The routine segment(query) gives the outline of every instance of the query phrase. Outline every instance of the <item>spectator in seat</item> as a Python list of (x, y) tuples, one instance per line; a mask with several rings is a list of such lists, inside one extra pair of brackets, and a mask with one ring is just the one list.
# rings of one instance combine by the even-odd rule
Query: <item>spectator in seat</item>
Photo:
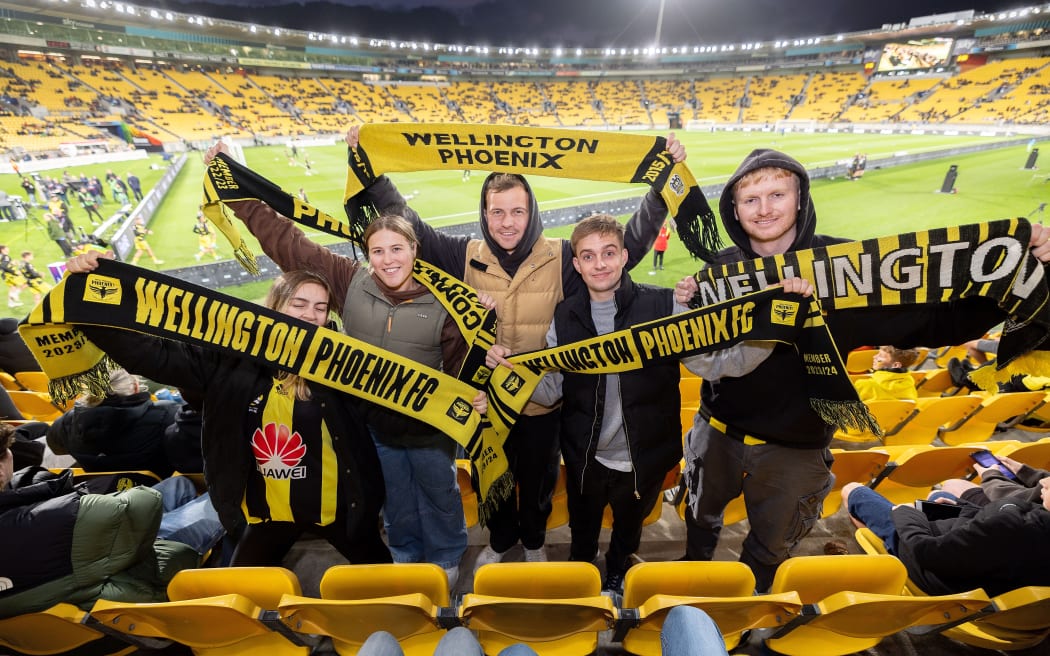
[(919, 353), (918, 349), (900, 349), (893, 346), (883, 346), (874, 354), (871, 378), (856, 380), (855, 385), (859, 398), (863, 401), (902, 399), (916, 399), (918, 395), (914, 379), (908, 370), (918, 359)]

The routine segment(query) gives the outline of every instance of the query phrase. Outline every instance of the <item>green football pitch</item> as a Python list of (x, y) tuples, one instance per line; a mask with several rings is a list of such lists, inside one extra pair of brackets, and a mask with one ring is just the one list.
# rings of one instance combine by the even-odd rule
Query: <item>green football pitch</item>
[[(991, 142), (994, 138), (973, 136), (820, 134), (748, 132), (679, 132), (688, 153), (688, 165), (702, 186), (724, 181), (752, 148), (767, 147), (783, 150), (812, 168), (850, 160), (856, 152), (868, 153), (869, 167), (862, 180), (831, 179), (814, 181), (813, 187), (819, 232), (850, 238), (864, 238), (1014, 216), (1045, 217), (1034, 211), (1050, 197), (1048, 174), (1022, 169), (1027, 155), (1025, 146), (1014, 146), (887, 169), (874, 168), (869, 162), (894, 154), (939, 151), (954, 147)], [(291, 164), (282, 146), (245, 149), (247, 165), (293, 194), (303, 187), (311, 203), (339, 218), (346, 168), (345, 145), (306, 148), (312, 163), (312, 175), (300, 164)], [(197, 237), (191, 232), (200, 202), (204, 166), (198, 153), (189, 153), (188, 161), (154, 217), (149, 240), (164, 269), (196, 265)], [(477, 171), (465, 182), (459, 170), (393, 174), (394, 181), (420, 214), (437, 225), (477, 222), (479, 193), (484, 174)], [(529, 176), (543, 210), (640, 195), (644, 186)], [(8, 245), (15, 260), (24, 249), (34, 251), (37, 269), (63, 258), (57, 245), (46, 237), (39, 210), (34, 211), (35, 220), (0, 223), (0, 244)], [(665, 269), (650, 276), (648, 258), (636, 269), (634, 276), (650, 283), (670, 285), (699, 267), (673, 238), (665, 257)], [(148, 165), (162, 162), (157, 155), (148, 160), (78, 167), (69, 173), (104, 176), (108, 168), (122, 176), (131, 169), (142, 179), (144, 189), (149, 189), (164, 172)], [(268, 280), (223, 290), (230, 294), (258, 300), (269, 286)], [(957, 194), (937, 194), (950, 163), (958, 166)], [(0, 176), (0, 189), (19, 196), (23, 193), (16, 175)], [(74, 223), (90, 230), (85, 211), (70, 197), (70, 212)], [(11, 309), (0, 303), (0, 316), (20, 316), (29, 307), (30, 293), (23, 291), (24, 307)], [(551, 235), (568, 237), (571, 226), (549, 230)], [(117, 209), (112, 200), (101, 209), (107, 215)], [(220, 238), (220, 252), (230, 254), (230, 249)], [(330, 242), (335, 238), (317, 235), (318, 242)], [(43, 173), (59, 178), (62, 169)], [(147, 256), (139, 264), (154, 267)], [(717, 197), (708, 200), (717, 209)]]

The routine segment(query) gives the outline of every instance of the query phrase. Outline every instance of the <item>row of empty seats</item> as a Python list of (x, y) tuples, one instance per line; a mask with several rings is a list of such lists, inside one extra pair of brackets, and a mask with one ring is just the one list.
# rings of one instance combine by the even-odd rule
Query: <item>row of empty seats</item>
[[(1050, 107), (1050, 69), (1045, 58), (1006, 59), (944, 77), (869, 80), (860, 71), (705, 77), (683, 80), (550, 80), (519, 82), (460, 80), (439, 84), (408, 82), (365, 83), (358, 80), (309, 76), (295, 77), (178, 67), (136, 68), (109, 61), (106, 66), (69, 62), (9, 62), (7, 76), (0, 76), (0, 86), (9, 97), (48, 108), (50, 125), (59, 119), (98, 119), (115, 97), (130, 102), (137, 111), (118, 117), (161, 140), (205, 141), (223, 133), (240, 137), (310, 135), (342, 132), (348, 122), (474, 122), (548, 126), (597, 127), (632, 125), (668, 125), (669, 115), (676, 114), (684, 121), (774, 123), (782, 120), (872, 122), (891, 120), (979, 123), (1040, 123)], [(6, 144), (36, 150), (49, 146), (31, 135), (9, 135)], [(60, 142), (76, 135), (51, 126)]]
[(909, 593), (905, 568), (894, 556), (878, 554), (793, 557), (779, 567), (769, 594), (754, 595), (754, 574), (739, 562), (658, 562), (637, 564), (628, 571), (622, 601), (601, 593), (600, 572), (590, 563), (505, 563), (485, 565), (476, 574), (473, 592), (451, 598), (443, 569), (431, 564), (345, 565), (328, 568), (320, 583), (320, 598), (304, 597), (294, 573), (282, 568), (224, 568), (183, 570), (170, 582), (166, 603), (122, 603), (100, 600), (87, 613), (68, 604), (0, 621), (0, 643), (27, 653), (57, 653), (108, 637), (118, 645), (155, 647), (177, 642), (200, 654), (307, 654), (319, 635), (330, 637), (339, 655), (354, 655), (372, 631), (385, 630), (396, 636), (407, 655), (430, 654), (445, 631), (458, 624), (476, 631), (486, 653), (494, 654), (510, 644), (525, 642), (542, 655), (582, 656), (596, 651), (600, 631), (613, 630), (611, 639), (631, 654), (660, 655), (659, 632), (669, 610), (684, 604), (703, 609), (715, 620), (730, 650), (739, 645), (747, 630), (764, 629), (764, 644), (776, 653), (803, 656), (836, 656), (873, 648), (885, 637), (907, 629), (950, 632), (951, 638), (976, 645), (989, 634), (1001, 645), (1037, 644), (1050, 633), (1050, 588), (1026, 588), (991, 600), (981, 589), (936, 597)]

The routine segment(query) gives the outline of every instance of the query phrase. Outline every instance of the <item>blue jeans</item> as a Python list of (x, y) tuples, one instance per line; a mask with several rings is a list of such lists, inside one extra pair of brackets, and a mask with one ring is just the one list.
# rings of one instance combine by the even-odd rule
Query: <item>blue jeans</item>
[(728, 654), (721, 632), (713, 620), (702, 610), (689, 606), (677, 606), (669, 612), (662, 627), (660, 636), (663, 656), (715, 656)]
[(429, 562), (444, 568), (457, 567), (467, 546), (467, 534), (454, 457), (457, 444), (451, 438), (439, 433), (429, 436), (421, 446), (404, 447), (387, 444), (370, 428), (382, 468), (386, 493), (383, 515), (390, 551), (394, 562)]
[(165, 479), (153, 486), (162, 496), (163, 512), (157, 538), (187, 544), (203, 555), (213, 548), (222, 538), (225, 533), (214, 508), (207, 493), (197, 496), (196, 488), (189, 478), (182, 476), (176, 476)]
[(850, 515), (864, 524), (883, 541), (889, 553), (896, 554), (897, 535), (892, 516), (894, 504), (875, 491), (867, 487), (862, 486), (854, 489), (849, 495), (847, 501), (847, 510)]
[[(482, 647), (472, 632), (464, 627), (455, 627), (442, 637), (435, 649), (434, 656), (485, 656)], [(378, 631), (369, 636), (358, 652), (358, 656), (404, 656), (404, 653), (395, 637), (386, 631)], [(515, 644), (507, 647), (500, 652), (498, 656), (536, 656), (536, 652), (526, 645), (522, 644)]]

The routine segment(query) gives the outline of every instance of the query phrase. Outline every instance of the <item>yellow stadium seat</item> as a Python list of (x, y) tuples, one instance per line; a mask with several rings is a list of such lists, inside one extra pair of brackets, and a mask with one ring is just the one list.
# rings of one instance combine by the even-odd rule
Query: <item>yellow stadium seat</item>
[(979, 408), (982, 402), (982, 397), (975, 395), (958, 395), (945, 397), (920, 397), (917, 401), (918, 412), (908, 421), (898, 427), (892, 435), (884, 436), (884, 444), (888, 446), (914, 444), (931, 444), (938, 436), (938, 432), (941, 428), (961, 421)]
[(16, 391), (12, 390), (7, 392), (16, 407), (25, 418), (45, 422), (52, 422), (63, 414), (64, 410), (54, 405), (48, 394), (31, 391)]
[[(1027, 586), (990, 598), (990, 612), (974, 618), (969, 621), (943, 630), (943, 635), (963, 643), (983, 648), (1008, 651), (1028, 649), (1042, 643), (1050, 634), (1050, 587), (1040, 586)], [(859, 528), (854, 535), (862, 550), (870, 554), (887, 554), (884, 543), (869, 528)], [(908, 578), (905, 591), (916, 596), (925, 596), (924, 592)]]
[(924, 376), (922, 380), (916, 382), (916, 386), (919, 397), (951, 396), (959, 393), (964, 390), (954, 383), (947, 369), (942, 368), (938, 369), (924, 370)]
[(866, 485), (870, 482), (882, 471), (889, 459), (889, 454), (883, 450), (862, 450), (850, 451), (838, 449), (832, 449), (834, 460), (831, 470), (835, 477), (833, 487), (823, 502), (822, 517), (828, 517), (834, 514), (841, 505), (841, 490), (848, 482), (856, 482)]
[(693, 376), (689, 377), (680, 378), (679, 389), (680, 389), (681, 401), (683, 405), (695, 405), (699, 403), (700, 397), (700, 390), (703, 379)]
[(703, 562), (672, 561), (641, 563), (628, 569), (624, 584), (623, 609), (631, 609), (636, 617), (620, 619), (624, 629), (630, 628), (622, 637), (623, 645), (628, 652), (645, 656), (659, 656), (661, 649), (659, 633), (668, 612), (675, 606), (688, 605), (702, 609), (713, 619), (723, 634), (728, 650), (738, 646), (743, 631), (755, 628), (768, 628), (782, 626), (799, 615), (803, 604), (796, 593), (791, 591), (767, 595), (754, 595), (755, 579), (749, 567), (739, 562), (713, 561)]
[(0, 372), (0, 386), (9, 391), (21, 391), (25, 389), (17, 381), (12, 375), (6, 372)]
[(49, 378), (43, 372), (37, 371), (28, 371), (24, 372), (16, 372), (14, 375), (15, 380), (26, 390), (50, 394), (49, 385)]
[[(1050, 470), (1050, 438), (1045, 438), (1035, 442), (1025, 442), (1011, 441), (994, 449), (996, 455), (1008, 457), (1016, 461), (1021, 462), (1037, 469)], [(985, 445), (991, 448), (996, 443), (992, 442)]]
[(493, 654), (516, 642), (524, 642), (543, 656), (566, 656), (590, 654), (597, 648), (598, 632), (611, 628), (617, 618), (617, 611), (610, 598), (601, 594), (601, 576), (593, 564), (579, 562), (497, 563), (482, 566), (475, 575), (474, 592), (464, 595), (459, 612), (460, 619), (469, 628), (476, 631), (486, 653)]
[(469, 528), (478, 524), (478, 501), (477, 494), (473, 487), (471, 478), (472, 474), (472, 462), (468, 459), (456, 459), (457, 473), (457, 481), (460, 490), (466, 526)]
[(62, 603), (42, 611), (24, 614), (0, 620), (0, 645), (25, 654), (55, 654), (75, 650), (97, 640), (112, 640), (115, 646), (109, 654), (125, 654), (133, 652), (137, 647), (126, 645), (121, 645), (101, 632), (83, 623), (88, 613), (71, 604)]
[(972, 472), (973, 460), (968, 456), (974, 448), (962, 446), (946, 447), (918, 446), (883, 447), (890, 455), (890, 460), (871, 486), (895, 504), (904, 503), (912, 503), (917, 499), (925, 499), (934, 485), (951, 478), (962, 478)]
[(967, 358), (967, 350), (965, 346), (959, 345), (953, 346), (943, 347), (939, 349), (935, 349), (932, 353), (935, 364), (940, 368), (946, 367), (949, 360), (953, 358), (962, 359)]
[(862, 431), (851, 429), (846, 431), (836, 430), (833, 436), (837, 439), (852, 442), (867, 442), (882, 441), (886, 437), (894, 434), (917, 413), (917, 406), (915, 401), (907, 400), (874, 400), (865, 403), (884, 433), (882, 438), (869, 431)]
[(1033, 648), (1042, 643), (1050, 636), (1050, 586), (1028, 586), (1001, 594), (991, 599), (993, 612), (969, 622), (944, 630), (943, 635), (963, 643), (983, 648), (1009, 651)]
[(90, 613), (93, 618), (110, 629), (124, 634), (131, 641), (138, 637), (167, 639), (187, 646), (200, 656), (236, 656), (265, 653), (281, 656), (306, 656), (310, 649), (295, 643), (299, 640), (275, 618), (271, 621), (271, 612), (276, 610), (283, 594), (300, 595), (301, 591), (298, 581), (291, 571), (277, 567), (239, 567), (183, 570), (174, 576), (168, 587), (169, 603), (129, 603), (100, 600), (95, 603)]
[[(723, 512), (723, 525), (726, 526), (745, 520), (747, 516), (747, 512), (743, 494), (742, 493), (727, 504)], [(685, 520), (685, 514), (688, 508), (688, 493), (684, 493), (676, 506), (676, 511), (680, 519)]]
[(994, 394), (984, 400), (979, 410), (969, 415), (960, 421), (939, 431), (939, 437), (946, 444), (951, 445), (988, 440), (999, 427), (1008, 428), (1020, 422), (1026, 416), (1045, 404), (1046, 393), (1042, 391), (1034, 392), (1017, 392)]
[(911, 627), (956, 622), (981, 612), (990, 602), (982, 589), (953, 595), (919, 597), (902, 594), (907, 576), (904, 565), (895, 557), (887, 555), (834, 555), (790, 558), (779, 566), (770, 592), (796, 591), (807, 606), (804, 616), (775, 632), (765, 643), (772, 650), (788, 656), (843, 656), (875, 647), (884, 637)]
[(354, 655), (372, 632), (380, 630), (392, 633), (408, 656), (432, 654), (445, 631), (438, 623), (439, 610), (449, 605), (448, 579), (441, 567), (429, 563), (399, 563), (371, 565), (338, 565), (327, 569), (320, 583), (321, 600), (289, 594), (283, 597), (278, 608), (283, 623), (298, 633), (330, 636), (337, 652), (342, 655)]
[(683, 401), (683, 405), (680, 411), (680, 416), (683, 432), (683, 437), (692, 428), (698, 409), (698, 405), (694, 404), (685, 404)]
[(878, 349), (862, 349), (850, 351), (847, 355), (846, 366), (846, 370), (848, 374), (857, 374), (868, 373), (872, 368), (874, 356), (878, 353)]

